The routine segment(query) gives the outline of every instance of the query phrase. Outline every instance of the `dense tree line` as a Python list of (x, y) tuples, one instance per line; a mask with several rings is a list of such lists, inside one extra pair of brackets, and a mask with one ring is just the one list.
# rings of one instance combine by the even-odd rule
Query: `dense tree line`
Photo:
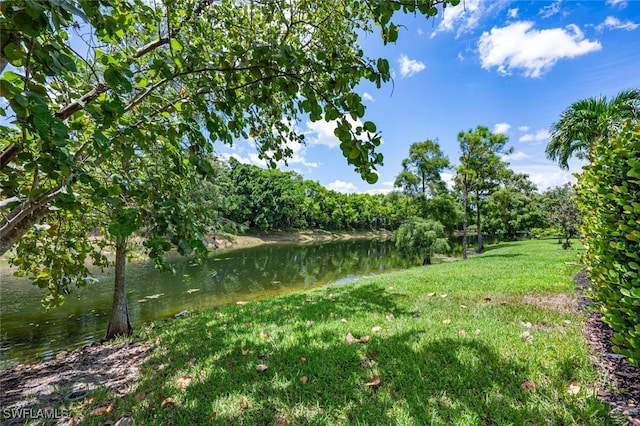
[(210, 223), (211, 228), (232, 232), (244, 231), (263, 232), (278, 230), (294, 230), (321, 229), (331, 231), (372, 231), (396, 229), (408, 214), (409, 203), (406, 197), (395, 194), (346, 194), (328, 189), (317, 182), (305, 179), (296, 172), (265, 168), (242, 163), (233, 158), (226, 162), (216, 160), (212, 167), (216, 169), (214, 182), (196, 187), (193, 195), (200, 199), (200, 203), (208, 205), (214, 210), (215, 222)]

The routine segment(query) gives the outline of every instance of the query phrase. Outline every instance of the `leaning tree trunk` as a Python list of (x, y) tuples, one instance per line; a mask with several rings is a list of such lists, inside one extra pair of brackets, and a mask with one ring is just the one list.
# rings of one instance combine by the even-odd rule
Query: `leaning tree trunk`
[(479, 193), (476, 193), (476, 211), (477, 209), (476, 215), (477, 237), (477, 247), (476, 252), (481, 254), (484, 250), (484, 244), (482, 234), (481, 222), (480, 207), (480, 197)]
[(127, 301), (126, 296), (126, 280), (125, 276), (126, 262), (126, 237), (118, 237), (116, 244), (115, 273), (114, 286), (114, 294), (111, 315), (106, 335), (104, 340), (110, 340), (120, 335), (128, 336), (132, 333), (132, 329), (129, 318)]

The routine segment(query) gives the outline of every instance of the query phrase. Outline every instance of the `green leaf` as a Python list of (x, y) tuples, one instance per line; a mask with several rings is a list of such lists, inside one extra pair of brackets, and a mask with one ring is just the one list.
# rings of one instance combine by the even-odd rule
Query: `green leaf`
[(72, 72), (77, 72), (77, 68), (75, 63), (72, 58), (64, 54), (61, 53), (57, 55), (57, 59), (66, 70)]
[(179, 52), (179, 51), (183, 50), (183, 47), (177, 39), (173, 38), (171, 38), (170, 42), (170, 46), (173, 51)]
[(362, 126), (364, 129), (365, 130), (370, 133), (375, 133), (377, 129), (376, 130), (376, 126), (373, 122), (369, 121), (365, 121), (363, 125)]

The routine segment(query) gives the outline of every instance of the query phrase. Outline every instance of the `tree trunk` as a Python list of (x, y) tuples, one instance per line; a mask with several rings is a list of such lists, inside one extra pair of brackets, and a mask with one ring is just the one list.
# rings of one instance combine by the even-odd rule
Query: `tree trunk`
[(132, 333), (132, 329), (129, 318), (126, 294), (126, 280), (125, 276), (126, 264), (126, 251), (127, 237), (118, 237), (116, 244), (115, 273), (114, 286), (114, 294), (111, 315), (106, 335), (104, 340), (110, 340), (120, 335), (128, 336)]
[(481, 254), (484, 250), (484, 244), (482, 234), (481, 222), (480, 209), (480, 196), (478, 192), (476, 194), (476, 211), (477, 209), (476, 215), (477, 237), (477, 247), (476, 252)]
[(18, 206), (12, 209), (0, 222), (0, 256), (4, 255), (10, 249), (30, 230), (33, 225), (39, 222), (49, 213), (48, 204), (57, 195), (57, 191), (42, 200), (34, 203), (30, 201), (24, 201)]
[(463, 188), (463, 230), (462, 251), (463, 259), (467, 260), (467, 232), (468, 210), (468, 193), (465, 185)]

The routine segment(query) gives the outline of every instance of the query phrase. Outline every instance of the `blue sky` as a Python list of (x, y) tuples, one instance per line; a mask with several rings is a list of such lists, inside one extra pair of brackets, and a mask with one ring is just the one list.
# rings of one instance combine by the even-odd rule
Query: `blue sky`
[[(573, 181), (571, 173), (580, 170), (581, 162), (572, 160), (570, 172), (564, 171), (544, 157), (549, 127), (572, 102), (588, 97), (613, 96), (625, 89), (640, 88), (640, 0), (568, 1), (465, 0), (458, 7), (450, 8), (433, 20), (408, 15), (396, 20), (403, 25), (397, 44), (383, 46), (376, 34), (361, 39), (361, 46), (369, 57), (386, 57), (392, 65), (394, 81), (379, 89), (364, 83), (358, 89), (367, 106), (365, 119), (374, 121), (383, 137), (384, 166), (379, 169), (379, 181), (372, 186), (364, 182), (342, 156), (331, 123), (302, 121), (296, 125), (306, 136), (307, 142), (305, 146), (294, 145), (294, 157), (281, 169), (295, 171), (332, 189), (344, 192), (387, 192), (393, 189), (393, 182), (400, 171), (402, 159), (407, 157), (410, 144), (428, 139), (437, 139), (446, 155), (457, 165), (459, 155), (457, 133), (483, 124), (495, 132), (507, 134), (514, 152), (507, 160), (514, 171), (528, 174), (541, 190)], [(234, 156), (242, 161), (264, 166), (250, 141), (242, 141), (230, 148), (217, 145), (216, 150), (226, 156)]]

